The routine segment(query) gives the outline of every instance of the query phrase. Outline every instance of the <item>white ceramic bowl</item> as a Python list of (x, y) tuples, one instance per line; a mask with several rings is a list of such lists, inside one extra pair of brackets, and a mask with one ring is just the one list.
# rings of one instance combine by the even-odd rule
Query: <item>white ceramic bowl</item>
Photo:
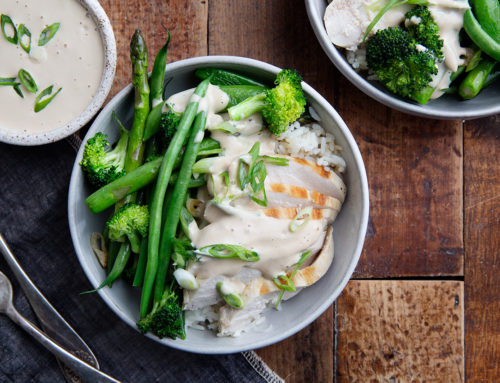
[(82, 6), (86, 9), (92, 18), (98, 29), (102, 40), (102, 47), (104, 51), (104, 67), (99, 87), (91, 102), (82, 113), (74, 118), (65, 125), (56, 127), (52, 130), (40, 133), (23, 133), (16, 131), (10, 130), (0, 127), (0, 142), (10, 143), (10, 144), (30, 146), (39, 145), (50, 143), (60, 140), (70, 135), (80, 129), (91, 120), (103, 105), (108, 95), (112, 85), (115, 74), (117, 55), (115, 38), (111, 24), (104, 10), (97, 0), (78, 0)]
[(324, 51), (340, 72), (364, 93), (387, 106), (412, 115), (442, 119), (469, 119), (483, 117), (500, 113), (500, 83), (492, 84), (473, 99), (465, 101), (459, 99), (458, 95), (445, 95), (424, 105), (402, 99), (388, 91), (377, 81), (369, 81), (361, 75), (357, 73), (347, 61), (342, 51), (336, 48), (329, 38), (324, 27), (323, 17), (327, 4), (327, 0), (305, 0), (308, 16), (314, 31)]
[[(262, 347), (279, 341), (296, 333), (314, 320), (329, 307), (342, 291), (354, 270), (361, 252), (367, 226), (369, 205), (367, 180), (363, 161), (355, 140), (339, 115), (327, 101), (308, 85), (304, 84), (305, 95), (320, 116), (323, 126), (334, 135), (339, 145), (343, 147), (343, 155), (347, 163), (345, 179), (347, 187), (347, 198), (334, 224), (335, 255), (332, 265), (324, 277), (316, 284), (303, 290), (295, 297), (283, 303), (281, 312), (271, 309), (265, 313), (267, 324), (236, 338), (218, 337), (212, 332), (188, 329), (187, 340), (159, 339), (148, 334), (152, 339), (169, 346), (191, 352), (212, 354), (237, 352)], [(93, 287), (97, 286), (105, 279), (105, 272), (99, 264), (89, 245), (90, 233), (102, 231), (107, 214), (93, 215), (83, 202), (91, 192), (85, 181), (81, 170), (78, 164), (82, 157), (82, 147), (76, 158), (70, 182), (68, 208), (70, 230), (78, 258)], [(167, 65), (167, 76), (173, 80), (167, 86), (168, 95), (196, 86), (198, 81), (193, 74), (196, 69), (202, 67), (218, 67), (236, 71), (271, 84), (280, 69), (269, 64), (246, 58), (226, 56), (195, 57)], [(119, 133), (116, 125), (112, 120), (111, 114), (114, 110), (127, 126), (131, 122), (133, 111), (133, 92), (130, 84), (111, 100), (95, 120), (84, 141), (100, 131), (108, 134), (111, 140), (116, 140)], [(99, 294), (114, 312), (135, 329), (139, 310), (139, 292), (120, 280), (111, 287), (99, 290)]]

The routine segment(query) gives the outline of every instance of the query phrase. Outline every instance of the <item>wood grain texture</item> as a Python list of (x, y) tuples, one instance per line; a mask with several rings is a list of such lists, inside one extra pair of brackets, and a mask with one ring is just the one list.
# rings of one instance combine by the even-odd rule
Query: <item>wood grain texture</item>
[(464, 382), (463, 282), (449, 281), (378, 281), (351, 281), (337, 301), (337, 382)]
[(402, 276), (463, 276), (462, 153), (462, 122), (430, 120), (407, 115), (381, 105), (353, 87), (346, 79), (341, 79), (335, 106), (352, 131), (361, 150), (367, 171), (370, 190), (370, 220), (364, 249), (354, 277), (369, 278), (382, 278)]
[(465, 155), (464, 160), (465, 200), (465, 221), (466, 225), (465, 238), (466, 247), (465, 272), (466, 309), (465, 313), (466, 327), (466, 374), (468, 382), (500, 382), (500, 231), (500, 168), (498, 160), (500, 156), (500, 114), (490, 118), (466, 122), (464, 136)]
[(281, 342), (271, 346), (257, 350), (260, 357), (281, 377), (288, 383), (314, 383), (333, 382), (334, 376), (334, 338), (333, 305), (326, 312), (310, 325), (295, 335)]
[[(218, 0), (209, 2), (209, 55), (234, 55), (255, 58), (282, 67), (297, 69), (306, 81), (332, 103), (334, 97), (334, 86), (338, 73), (323, 52), (316, 39), (307, 18), (304, 2), (300, 0), (247, 1)], [(269, 347), (257, 351), (266, 363), (288, 382), (332, 382), (334, 369), (333, 310), (330, 308), (316, 321), (305, 329), (289, 339)]]
[(124, 87), (131, 82), (131, 69), (129, 51), (130, 40), (135, 30), (140, 29), (147, 43), (149, 56), (149, 70), (151, 70), (155, 55), (161, 47), (165, 44), (168, 30), (170, 30), (172, 37), (167, 58), (168, 62), (207, 54), (207, 28), (208, 4), (206, 0), (186, 1), (164, 0), (128, 1), (100, 0), (101, 4), (107, 13), (114, 30), (117, 47), (117, 67), (115, 80), (109, 96), (108, 100)]

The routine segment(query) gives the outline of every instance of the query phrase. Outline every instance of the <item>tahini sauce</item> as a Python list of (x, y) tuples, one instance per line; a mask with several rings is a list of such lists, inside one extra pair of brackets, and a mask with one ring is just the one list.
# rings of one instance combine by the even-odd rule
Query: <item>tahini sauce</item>
[[(97, 27), (89, 14), (76, 0), (14, 0), (0, 2), (0, 13), (9, 15), (17, 26), (23, 22), (30, 31), (32, 36), (30, 56), (18, 45), (10, 44), (0, 32), (0, 77), (17, 77), (18, 70), (22, 68), (28, 71), (36, 81), (39, 92), (53, 84), (53, 92), (62, 87), (61, 92), (41, 111), (35, 114), (34, 109), (36, 95), (29, 92), (21, 85), (25, 99), (20, 98), (10, 86), (0, 86), (0, 128), (27, 133), (41, 133), (61, 127), (85, 110), (97, 91), (104, 68), (104, 55), (102, 43)], [(52, 39), (43, 47), (38, 47), (38, 38), (45, 27), (56, 22), (60, 22), (60, 28)]]

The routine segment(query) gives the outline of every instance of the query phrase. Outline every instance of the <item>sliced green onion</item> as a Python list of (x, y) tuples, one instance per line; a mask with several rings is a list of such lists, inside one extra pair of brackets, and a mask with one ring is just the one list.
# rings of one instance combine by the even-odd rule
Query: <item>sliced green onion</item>
[(199, 160), (193, 165), (192, 170), (193, 173), (210, 173), (211, 169), (214, 164), (217, 157), (207, 157), (209, 158), (204, 158)]
[[(306, 260), (311, 256), (312, 252), (313, 251), (307, 251), (302, 254), (300, 258), (290, 276), (290, 281), (293, 286), (293, 282), (291, 281), (299, 269)], [(278, 309), (281, 301), (283, 297), (285, 290), (283, 288), (278, 299), (276, 303), (276, 309)]]
[(11, 77), (9, 78), (0, 78), (0, 86), (14, 86), (19, 83), (16, 82), (16, 77)]
[(209, 128), (208, 129), (208, 130), (213, 131), (221, 131), (228, 134), (234, 134), (238, 132), (238, 128), (231, 122), (229, 121), (225, 121), (213, 127)]
[(279, 157), (275, 157), (264, 155), (263, 156), (259, 156), (258, 158), (264, 160), (264, 162), (274, 165), (281, 166), (287, 166), (289, 165), (289, 161), (288, 158)]
[(199, 249), (199, 252), (204, 255), (209, 255), (215, 258), (227, 259), (234, 258), (238, 258), (244, 261), (253, 262), (259, 261), (260, 257), (257, 252), (252, 251), (238, 245), (220, 244), (216, 244), (203, 247), (204, 248)]
[(173, 273), (174, 277), (179, 285), (183, 288), (189, 290), (195, 290), (199, 287), (198, 283), (196, 279), (192, 273), (182, 268), (178, 268)]
[(15, 83), (13, 86), (14, 91), (22, 98), (24, 98), (24, 95), (20, 87), (21, 83)]
[(37, 85), (35, 81), (29, 72), (24, 69), (20, 69), (18, 73), (18, 76), (20, 81), (27, 90), (32, 93), (36, 93), (38, 89)]
[(260, 198), (258, 198), (258, 193), (252, 194), (250, 197), (253, 201), (264, 207), (267, 207), (268, 203), (267, 195), (264, 187), (261, 191), (262, 193), (262, 199)]
[[(25, 52), (29, 54), (31, 46), (31, 34), (30, 32), (24, 24), (20, 24), (17, 31), (17, 35), (20, 46), (25, 50)], [(23, 37), (27, 36), (27, 44), (23, 41)]]
[(257, 160), (260, 150), (260, 142), (257, 141), (252, 147), (249, 152), (249, 155), (250, 153), (252, 159), (251, 162), (253, 163)]
[(54, 23), (49, 26), (43, 29), (39, 37), (38, 44), (38, 46), (43, 46), (49, 42), (54, 36), (58, 30), (60, 26), (60, 23)]
[[(241, 297), (237, 292), (233, 291), (227, 287), (227, 282), (220, 281), (216, 283), (216, 288), (219, 293), (226, 303), (230, 306), (237, 309), (240, 309), (244, 307), (244, 303)], [(226, 291), (229, 289), (231, 291)]]
[[(7, 15), (3, 14), (0, 16), (0, 20), (2, 32), (6, 40), (13, 44), (17, 44), (18, 41), (17, 30), (14, 23), (10, 17)], [(9, 36), (6, 31), (5, 28), (6, 24), (11, 26), (13, 30), (12, 32), (13, 32), (12, 36)]]
[(211, 155), (218, 154), (224, 151), (224, 149), (220, 148), (216, 148), (218, 149), (203, 150), (198, 152), (197, 155), (199, 157), (201, 157)]
[(293, 283), (290, 278), (286, 275), (283, 274), (273, 278), (273, 281), (277, 287), (283, 290), (294, 292), (296, 291), (296, 289)]
[(242, 191), (244, 190), (249, 181), (249, 166), (244, 160), (240, 158), (239, 162), (238, 171), (238, 182)]
[(308, 206), (308, 207), (301, 209), (296, 215), (293, 219), (290, 224), (289, 229), (291, 232), (295, 232), (300, 230), (305, 227), (306, 224), (311, 220), (312, 216), (313, 208), (312, 206)]
[(267, 171), (265, 166), (264, 161), (257, 161), (257, 163), (252, 167), (250, 177), (250, 183), (252, 188), (255, 193), (259, 193), (264, 187), (264, 183), (267, 176)]
[(52, 85), (40, 92), (37, 96), (35, 102), (34, 111), (37, 113), (45, 108), (57, 95), (62, 89), (63, 88), (59, 88), (53, 95), (52, 92), (53, 87)]
[(213, 191), (214, 199), (216, 203), (220, 203), (226, 198), (229, 191), (229, 175), (228, 171), (225, 171), (218, 175), (222, 177), (226, 187), (226, 191), (222, 197), (218, 197), (216, 193), (215, 185), (215, 181), (213, 176), (211, 176)]

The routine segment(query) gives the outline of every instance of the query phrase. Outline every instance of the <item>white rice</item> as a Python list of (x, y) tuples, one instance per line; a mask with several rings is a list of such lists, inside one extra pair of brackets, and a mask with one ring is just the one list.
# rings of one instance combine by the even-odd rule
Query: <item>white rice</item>
[(353, 50), (346, 50), (346, 58), (350, 65), (357, 71), (369, 70), (368, 69), (368, 67), (366, 59), (366, 49), (364, 48), (357, 48)]
[(340, 174), (344, 172), (346, 167), (346, 163), (340, 155), (342, 148), (335, 143), (335, 139), (333, 135), (327, 132), (316, 122), (304, 125), (302, 125), (297, 120), (287, 130), (278, 137), (277, 153), (306, 159), (324, 167), (327, 170), (332, 170)]

